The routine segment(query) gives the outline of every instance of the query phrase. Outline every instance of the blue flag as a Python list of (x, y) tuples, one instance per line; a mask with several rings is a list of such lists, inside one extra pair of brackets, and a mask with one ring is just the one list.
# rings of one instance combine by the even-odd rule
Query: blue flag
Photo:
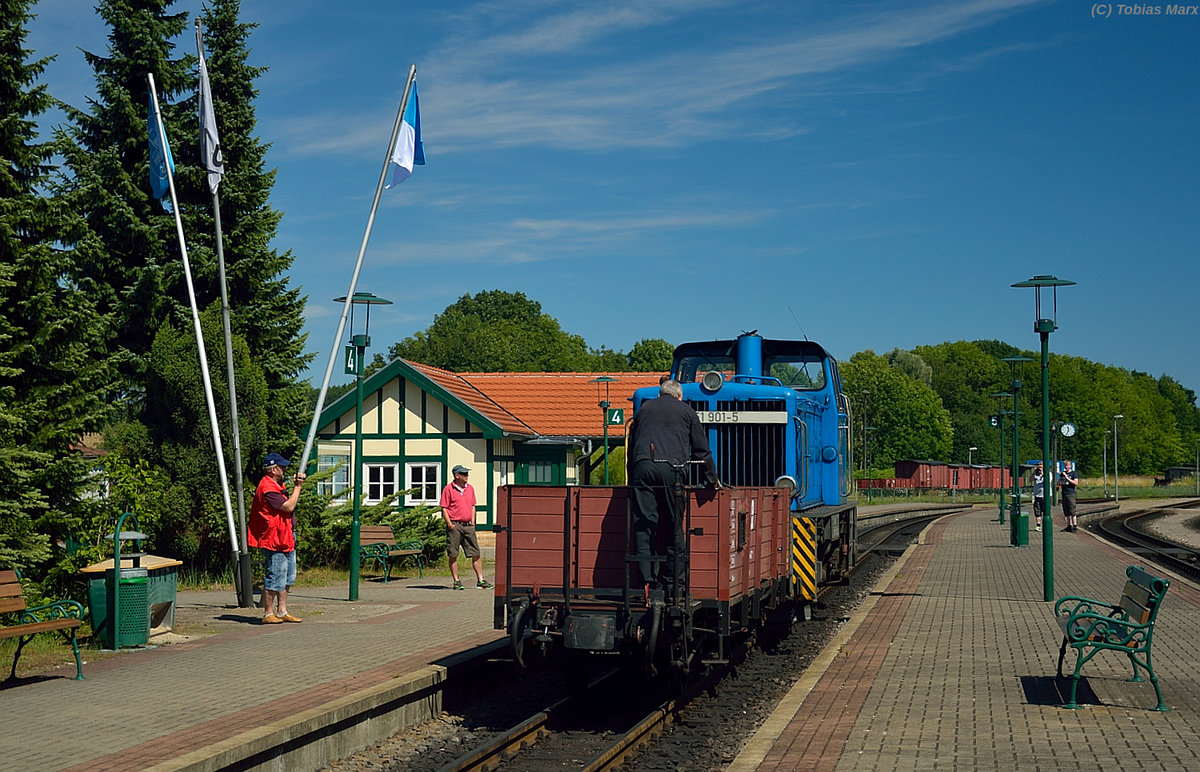
[(411, 93), (411, 98), (405, 109), (400, 130), (390, 161), (394, 167), (391, 181), (384, 187), (391, 188), (408, 178), (412, 173), (414, 164), (421, 165), (426, 164), (421, 134), (419, 103), (417, 83), (414, 78)]
[(153, 95), (149, 97), (148, 125), (149, 143), (149, 158), (151, 190), (154, 198), (160, 200), (165, 210), (170, 211), (170, 204), (165, 198), (169, 192), (169, 185), (168, 174), (174, 172), (174, 164), (169, 145), (161, 128), (157, 117)]

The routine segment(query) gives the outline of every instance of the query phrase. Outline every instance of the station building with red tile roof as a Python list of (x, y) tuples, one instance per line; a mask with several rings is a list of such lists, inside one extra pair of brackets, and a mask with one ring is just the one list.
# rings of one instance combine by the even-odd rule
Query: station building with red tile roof
[[(484, 531), (494, 523), (497, 488), (506, 484), (580, 484), (592, 466), (601, 460), (606, 430), (610, 449), (624, 444), (625, 427), (632, 414), (632, 394), (638, 387), (658, 386), (661, 373), (457, 373), (397, 358), (363, 381), (363, 487), (365, 503), (374, 503), (401, 490), (414, 489), (399, 502), (404, 506), (435, 504), (454, 464), (469, 467), (478, 499), (476, 522)], [(318, 470), (340, 467), (331, 481), (322, 483), (323, 492), (339, 493), (353, 489), (357, 393), (352, 390), (323, 409), (317, 432)], [(610, 403), (607, 411), (600, 407), (602, 399)]]

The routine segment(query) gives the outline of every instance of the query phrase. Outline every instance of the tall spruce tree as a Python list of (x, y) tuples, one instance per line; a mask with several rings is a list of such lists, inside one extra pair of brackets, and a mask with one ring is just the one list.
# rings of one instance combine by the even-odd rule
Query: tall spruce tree
[(32, 60), (24, 44), (31, 0), (0, 0), (0, 181), (0, 564), (27, 569), (43, 569), (51, 555), (50, 546), (78, 535), (88, 471), (76, 448), (84, 434), (97, 430), (105, 419), (114, 376), (104, 343), (104, 324), (88, 296), (70, 278), (72, 264), (95, 257), (97, 245), (82, 219), (63, 198), (48, 195), (56, 144), (38, 141), (37, 120), (54, 104), (44, 85), (34, 85), (49, 59)]
[[(158, 326), (174, 316), (180, 324), (187, 323), (187, 298), (173, 220), (152, 197), (149, 186), (147, 119), (148, 94), (147, 73), (154, 73), (169, 141), (182, 136), (183, 108), (172, 104), (174, 97), (194, 89), (193, 57), (171, 58), (173, 40), (185, 30), (187, 15), (166, 13), (175, 0), (100, 0), (96, 10), (110, 28), (107, 56), (84, 51), (85, 58), (96, 74), (96, 94), (86, 109), (64, 106), (70, 124), (62, 131), (64, 166), (69, 172), (63, 188), (99, 240), (101, 248), (75, 264), (77, 282), (94, 298), (101, 312), (110, 316), (113, 347), (122, 353), (121, 368), (127, 398), (133, 405), (132, 415), (140, 413), (139, 399), (144, 395), (146, 358)], [(176, 164), (187, 163), (175, 150)], [(186, 121), (189, 131), (196, 121)]]

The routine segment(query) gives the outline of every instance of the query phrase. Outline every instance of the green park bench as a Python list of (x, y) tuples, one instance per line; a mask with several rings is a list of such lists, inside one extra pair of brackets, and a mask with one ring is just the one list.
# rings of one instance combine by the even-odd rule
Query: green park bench
[(81, 661), (76, 633), (81, 624), (83, 608), (80, 603), (70, 600), (57, 601), (37, 607), (27, 608), (18, 574), (12, 570), (0, 570), (0, 614), (16, 613), (17, 624), (0, 626), (0, 640), (17, 638), (18, 642), (9, 677), (10, 680), (16, 677), (16, 668), (24, 646), (38, 633), (57, 631), (72, 644), (77, 670), (76, 680), (83, 680)]
[(1151, 647), (1155, 622), (1159, 608), (1169, 586), (1169, 580), (1153, 576), (1137, 565), (1126, 568), (1127, 580), (1119, 600), (1114, 604), (1076, 596), (1062, 597), (1055, 602), (1055, 614), (1064, 635), (1059, 654), (1057, 674), (1062, 679), (1062, 668), (1067, 646), (1076, 648), (1077, 660), (1071, 680), (1069, 700), (1064, 707), (1077, 710), (1076, 691), (1082, 666), (1100, 651), (1110, 650), (1126, 654), (1134, 667), (1131, 681), (1142, 682), (1139, 669), (1148, 673), (1158, 698), (1157, 711), (1169, 710), (1163, 701), (1157, 677), (1151, 663)]
[(419, 577), (423, 578), (423, 566), (424, 562), (423, 543), (417, 539), (397, 543), (391, 527), (387, 525), (362, 525), (360, 531), (359, 561), (364, 562), (374, 561), (378, 563), (383, 573), (383, 582), (388, 583), (390, 575), (390, 559), (403, 559), (407, 557), (413, 558), (418, 566)]

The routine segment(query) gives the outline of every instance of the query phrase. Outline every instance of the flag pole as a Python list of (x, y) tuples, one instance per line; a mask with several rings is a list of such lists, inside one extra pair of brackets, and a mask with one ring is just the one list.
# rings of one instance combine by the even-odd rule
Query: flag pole
[[(227, 475), (224, 460), (214, 399), (208, 370), (206, 354), (186, 244), (171, 166), (169, 162), (165, 164), (167, 179), (190, 302), (200, 362), (200, 366), (218, 465), (234, 562), (237, 566), (240, 552), (238, 539), (235, 530)], [(147, 77), (156, 120), (156, 128), (165, 157), (170, 152), (156, 91), (153, 74), (148, 72)]]
[[(234, 456), (236, 497), (240, 544), (244, 546), (240, 553), (235, 582), (240, 608), (253, 607), (253, 589), (244, 495), (243, 464), (240, 441), (239, 416), (231, 332), (231, 311), (228, 299), (219, 193), (220, 174), (223, 174), (219, 143), (216, 139), (215, 113), (211, 117), (214, 145), (213, 156), (203, 159), (209, 171), (209, 183), (212, 199), (222, 307), (222, 316)], [(202, 41), (200, 19), (195, 19), (195, 28), (197, 48), (201, 71), (201, 88), (200, 111), (202, 152), (206, 146), (204, 134), (208, 117), (205, 113), (206, 104), (211, 114), (213, 107)], [(220, 171), (214, 183), (212, 169), (219, 164)]]
[(415, 78), (416, 68), (414, 63), (410, 69), (381, 172), (348, 290), (335, 334), (327, 366), (321, 386), (303, 453), (300, 468), (305, 471), (309, 460), (329, 384), (335, 364), (339, 347), (348, 317), (351, 312), (353, 298), (379, 203), (389, 169), (392, 153), (398, 137), (412, 87)]

